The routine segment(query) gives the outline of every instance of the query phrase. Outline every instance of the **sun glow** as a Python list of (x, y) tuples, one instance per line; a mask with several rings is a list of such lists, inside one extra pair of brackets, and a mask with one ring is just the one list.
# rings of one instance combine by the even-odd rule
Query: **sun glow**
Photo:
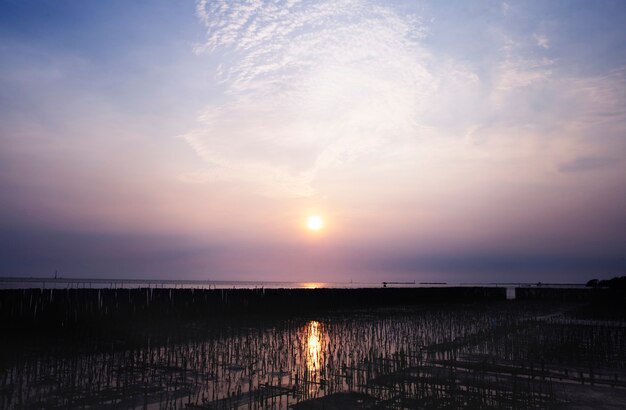
[(307, 218), (307, 228), (312, 231), (317, 231), (321, 230), (324, 226), (324, 222), (322, 218), (320, 216), (316, 215), (312, 215)]

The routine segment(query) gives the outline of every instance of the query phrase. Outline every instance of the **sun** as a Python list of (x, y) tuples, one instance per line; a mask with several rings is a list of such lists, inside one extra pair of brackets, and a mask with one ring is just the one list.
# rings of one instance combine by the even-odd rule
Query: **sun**
[(317, 215), (312, 215), (307, 218), (307, 228), (312, 231), (317, 231), (321, 230), (324, 226), (324, 222), (321, 216)]

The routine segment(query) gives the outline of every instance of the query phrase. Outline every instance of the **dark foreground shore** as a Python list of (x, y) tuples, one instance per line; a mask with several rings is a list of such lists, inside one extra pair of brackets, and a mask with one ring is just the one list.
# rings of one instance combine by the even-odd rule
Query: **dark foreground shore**
[(243, 290), (134, 289), (0, 290), (0, 409), (130, 408), (169, 409), (304, 409), (530, 408), (585, 409), (626, 407), (626, 324), (624, 294), (603, 289), (516, 288), (515, 300), (506, 300), (505, 288), (455, 288), (375, 289), (259, 289)]

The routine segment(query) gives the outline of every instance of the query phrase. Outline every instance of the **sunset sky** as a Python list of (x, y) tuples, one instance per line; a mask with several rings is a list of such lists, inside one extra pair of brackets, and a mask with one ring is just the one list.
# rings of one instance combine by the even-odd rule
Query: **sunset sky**
[[(0, 1), (0, 276), (47, 276), (86, 277), (320, 281), (335, 280), (373, 281), (394, 280), (466, 282), (575, 282), (626, 275), (626, 1), (369, 1), (365, 0), (189, 1)], [(319, 216), (320, 229), (309, 229), (312, 215)]]

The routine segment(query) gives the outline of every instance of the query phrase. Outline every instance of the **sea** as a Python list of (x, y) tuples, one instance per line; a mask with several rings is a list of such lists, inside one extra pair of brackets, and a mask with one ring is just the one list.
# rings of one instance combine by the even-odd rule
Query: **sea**
[(577, 288), (584, 287), (584, 284), (550, 283), (461, 283), (439, 282), (395, 281), (352, 281), (346, 282), (316, 281), (243, 281), (205, 280), (154, 279), (107, 278), (51, 277), (0, 277), (0, 289), (90, 289), (107, 289), (157, 288), (202, 289), (315, 289), (323, 288), (346, 289), (377, 288), (386, 287), (393, 288), (478, 286), (483, 287), (542, 287)]

